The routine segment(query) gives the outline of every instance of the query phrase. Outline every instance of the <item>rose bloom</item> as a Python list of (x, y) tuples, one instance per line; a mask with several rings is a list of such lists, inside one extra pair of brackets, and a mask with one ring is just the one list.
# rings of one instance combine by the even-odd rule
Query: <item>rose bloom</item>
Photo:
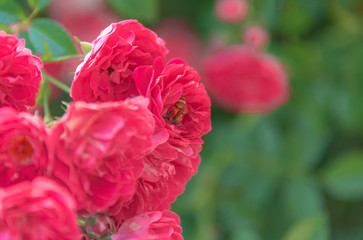
[(136, 86), (140, 94), (149, 98), (150, 102), (149, 108), (154, 116), (156, 124), (156, 129), (154, 135), (154, 143), (156, 147), (153, 152), (144, 158), (145, 169), (141, 177), (138, 181), (138, 185), (136, 193), (129, 205), (117, 217), (117, 222), (147, 211), (170, 209), (170, 203), (175, 201), (177, 196), (183, 192), (187, 181), (196, 173), (200, 160), (199, 154), (203, 141), (201, 137), (211, 130), (210, 113), (210, 100), (203, 86), (200, 82), (200, 75), (183, 61), (179, 59), (175, 59), (171, 61), (164, 67), (161, 59), (156, 59), (154, 66), (144, 66), (140, 67), (135, 70), (135, 78)]
[(253, 25), (248, 27), (243, 31), (243, 32), (242, 36), (245, 44), (257, 48), (255, 49), (260, 49), (264, 46), (265, 46), (268, 41), (269, 37), (267, 32), (263, 27), (255, 25)]
[(79, 239), (80, 233), (77, 223), (76, 209), (74, 201), (68, 192), (63, 188), (54, 182), (44, 177), (38, 177), (31, 182), (25, 181), (0, 190), (0, 239), (5, 240), (56, 240), (60, 239), (67, 240), (72, 240)]
[(71, 97), (76, 101), (97, 102), (118, 101), (137, 94), (133, 78), (133, 72), (135, 68), (139, 66), (152, 64), (155, 58), (160, 56), (164, 57), (167, 52), (164, 41), (153, 32), (142, 25), (135, 20), (126, 20), (120, 22), (111, 24), (102, 32), (92, 44), (93, 48), (87, 55), (84, 60), (77, 68), (71, 88)]
[(149, 240), (153, 239), (164, 240), (182, 240), (183, 238), (181, 234), (183, 229), (180, 226), (180, 220), (178, 215), (173, 212), (169, 211), (154, 211), (152, 212), (148, 212), (134, 217), (126, 221), (119, 229), (117, 233), (111, 236), (111, 240)]
[(25, 47), (25, 39), (17, 39), (15, 36), (6, 34), (4, 31), (0, 31), (0, 107), (9, 106), (20, 111), (25, 111), (30, 107), (35, 105), (41, 79), (41, 69), (43, 65), (39, 58), (32, 55), (30, 50)]
[(70, 103), (64, 116), (52, 127), (50, 143), (54, 147), (53, 152), (55, 160), (53, 176), (65, 185), (77, 200), (78, 208), (93, 212), (107, 212), (109, 207), (118, 201), (122, 203), (128, 201), (134, 193), (136, 181), (143, 171), (142, 157), (151, 152), (151, 139), (154, 128), (154, 119), (147, 108), (148, 100), (142, 97), (138, 97), (119, 102), (91, 104), (82, 102)]
[(215, 7), (215, 12), (217, 16), (221, 21), (229, 23), (233, 23), (238, 22), (244, 19), (246, 16), (248, 12), (248, 5), (246, 1), (247, 0), (217, 0)]
[[(51, 1), (47, 9), (49, 17), (61, 24), (69, 31), (71, 36), (77, 36), (82, 41), (90, 42), (96, 38), (104, 28), (108, 26), (112, 22), (120, 21), (119, 19), (111, 10), (106, 7), (105, 1), (101, 0), (64, 0), (60, 1)], [(72, 82), (74, 72), (77, 67), (82, 61), (77, 59), (78, 60), (71, 60), (59, 62), (49, 62), (44, 64), (44, 70), (50, 75), (68, 84)], [(51, 87), (51, 97), (59, 97), (62, 92), (57, 87)], [(84, 27), (86, 26), (93, 26), (91, 27)]]
[(286, 102), (289, 96), (289, 87), (286, 73), (279, 61), (271, 56), (242, 45), (228, 47), (215, 52), (208, 56), (204, 62), (204, 81), (208, 91), (215, 103), (229, 111), (234, 112), (265, 112), (272, 111)]
[(6, 187), (12, 184), (26, 180), (30, 180), (39, 175), (43, 175), (50, 170), (50, 163), (48, 151), (48, 145), (47, 141), (48, 137), (47, 129), (41, 119), (26, 112), (19, 112), (9, 107), (0, 108), (0, 187)]

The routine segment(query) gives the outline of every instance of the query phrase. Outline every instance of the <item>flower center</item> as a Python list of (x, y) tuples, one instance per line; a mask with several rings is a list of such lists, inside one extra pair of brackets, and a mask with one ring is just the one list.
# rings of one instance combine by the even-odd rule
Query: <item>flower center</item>
[(172, 124), (177, 125), (183, 120), (184, 115), (188, 113), (188, 111), (185, 98), (181, 95), (177, 102), (173, 105), (170, 106), (169, 109), (164, 117), (164, 118), (169, 120)]
[(108, 67), (107, 70), (109, 74), (110, 76), (112, 72), (113, 73), (115, 70), (111, 67)]
[(14, 157), (16, 161), (20, 162), (24, 162), (25, 160), (30, 159), (33, 155), (34, 151), (31, 143), (30, 142), (24, 135), (21, 135), (16, 137), (11, 140), (10, 145), (8, 150), (10, 154), (10, 155)]

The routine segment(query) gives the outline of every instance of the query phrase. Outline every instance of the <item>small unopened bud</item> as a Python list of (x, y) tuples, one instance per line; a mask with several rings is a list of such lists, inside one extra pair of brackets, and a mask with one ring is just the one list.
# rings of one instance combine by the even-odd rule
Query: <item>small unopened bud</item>
[(260, 49), (265, 46), (268, 41), (269, 37), (267, 32), (264, 28), (260, 26), (254, 25), (255, 26), (251, 26), (245, 29), (242, 35), (244, 43), (253, 47), (257, 49)]
[(215, 6), (215, 12), (218, 17), (221, 21), (232, 23), (238, 22), (244, 19), (246, 16), (248, 12), (248, 5), (246, 1), (244, 0), (217, 0), (217, 2)]

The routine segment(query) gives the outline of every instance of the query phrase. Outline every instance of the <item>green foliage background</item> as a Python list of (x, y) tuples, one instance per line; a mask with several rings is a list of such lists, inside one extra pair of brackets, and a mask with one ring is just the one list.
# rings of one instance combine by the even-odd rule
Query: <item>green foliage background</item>
[(249, 16), (242, 24), (230, 25), (219, 22), (213, 14), (213, 1), (195, 1), (191, 0), (177, 1), (163, 0), (161, 4), (161, 18), (178, 16), (189, 22), (205, 42), (212, 32), (223, 33), (231, 44), (240, 42), (240, 30), (246, 25), (253, 23), (264, 25), (271, 33), (271, 41), (266, 51), (278, 57), (286, 67), (291, 85), (291, 99), (286, 105), (271, 113), (262, 115), (231, 114), (212, 106), (212, 132), (206, 135), (199, 172), (188, 184), (185, 192), (172, 207), (181, 217), (185, 239), (212, 240), (322, 240), (326, 239), (341, 240), (354, 240), (363, 239), (363, 58), (363, 2), (358, 0), (249, 0)]
[[(179, 18), (185, 20), (195, 31), (205, 44), (213, 33), (223, 35), (229, 44), (239, 43), (241, 30), (249, 24), (256, 23), (266, 27), (271, 35), (270, 45), (265, 50), (281, 60), (286, 67), (291, 87), (291, 99), (282, 107), (268, 114), (231, 114), (217, 107), (212, 106), (212, 120), (213, 130), (206, 136), (199, 173), (188, 183), (185, 193), (173, 204), (173, 208), (181, 217), (184, 239), (189, 240), (351, 240), (363, 239), (363, 48), (363, 0), (249, 0), (250, 11), (247, 19), (239, 24), (227, 24), (219, 22), (213, 12), (215, 0), (104, 0), (116, 13), (128, 18), (135, 18), (152, 28), (166, 18)], [(19, 35), (27, 40), (27, 47), (43, 55), (43, 61), (52, 60), (77, 53), (70, 37), (57, 23), (45, 18), (37, 18), (31, 22), (29, 29)], [(10, 31), (9, 24), (20, 21), (27, 21), (28, 12), (38, 8), (41, 17), (47, 17), (46, 7), (50, 0), (0, 0), (0, 29)], [(49, 90), (39, 98), (46, 101)], [(58, 107), (51, 112), (59, 112), (59, 104), (54, 104)], [(27, 6), (24, 11), (21, 6)]]

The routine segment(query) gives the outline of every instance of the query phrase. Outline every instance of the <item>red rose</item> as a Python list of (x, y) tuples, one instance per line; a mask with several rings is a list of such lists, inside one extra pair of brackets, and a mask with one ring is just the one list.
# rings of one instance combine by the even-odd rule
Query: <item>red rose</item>
[(92, 50), (78, 67), (71, 87), (71, 96), (75, 101), (98, 102), (116, 101), (121, 100), (136, 94), (136, 90), (133, 78), (133, 72), (136, 67), (144, 65), (152, 64), (155, 58), (160, 56), (164, 57), (167, 52), (162, 39), (158, 38), (156, 34), (139, 23), (135, 20), (127, 20), (112, 24), (105, 29), (92, 44), (93, 46)]
[(161, 212), (157, 211), (149, 212), (134, 217), (126, 221), (119, 229), (117, 233), (111, 236), (111, 240), (149, 240), (153, 239), (164, 240), (182, 240), (183, 238), (181, 234), (182, 230), (180, 226), (180, 220), (178, 215), (173, 212), (169, 211), (165, 211)]
[(0, 107), (9, 106), (20, 111), (25, 111), (30, 107), (35, 105), (41, 79), (41, 69), (43, 65), (39, 58), (32, 55), (30, 50), (26, 48), (24, 39), (17, 39), (14, 35), (9, 35), (2, 31), (0, 31)]
[(141, 177), (138, 181), (138, 187), (135, 195), (128, 207), (116, 218), (119, 220), (126, 219), (137, 214), (147, 211), (170, 209), (170, 203), (175, 201), (177, 196), (183, 192), (187, 181), (196, 173), (200, 160), (199, 154), (203, 141), (201, 137), (211, 130), (210, 113), (210, 100), (203, 86), (200, 82), (200, 78), (197, 72), (180, 59), (171, 60), (164, 68), (161, 59), (157, 59), (154, 66), (144, 66), (140, 67), (135, 70), (135, 78), (136, 86), (140, 94), (149, 98), (150, 100), (149, 108), (154, 116), (156, 124), (156, 130), (154, 134), (154, 142), (156, 147), (153, 152), (144, 158), (145, 169)]
[(233, 112), (265, 112), (273, 110), (286, 102), (289, 96), (289, 87), (286, 73), (278, 60), (271, 56), (255, 50), (251, 48), (243, 46), (234, 46), (222, 49), (208, 56), (204, 62), (204, 72), (206, 88), (214, 101), (223, 108)]
[(74, 201), (68, 192), (57, 184), (49, 179), (44, 177), (38, 177), (31, 182), (25, 181), (0, 190), (0, 239), (5, 240), (56, 240), (60, 239), (67, 240), (74, 240), (79, 239), (80, 235), (79, 229), (77, 225), (76, 209)]
[(12, 184), (27, 180), (31, 180), (37, 176), (46, 174), (50, 169), (50, 164), (48, 150), (48, 136), (47, 129), (41, 119), (33, 116), (26, 112), (19, 112), (11, 108), (5, 107), (0, 109), (0, 187), (6, 187)]
[(154, 128), (154, 120), (147, 108), (148, 100), (142, 97), (138, 97), (119, 102), (89, 104), (82, 102), (73, 103), (68, 106), (66, 114), (61, 118), (51, 130), (51, 143), (54, 149), (55, 162), (53, 176), (65, 184), (77, 200), (78, 209), (84, 209), (90, 212), (107, 212), (109, 207), (119, 202), (123, 203), (129, 200), (134, 193), (136, 181), (143, 171), (142, 157), (151, 151), (151, 139)]
[[(72, 36), (76, 36), (83, 41), (91, 41), (97, 37), (103, 29), (113, 22), (119, 21), (119, 18), (109, 9), (107, 7), (105, 1), (93, 0), (64, 0), (60, 1), (51, 1), (48, 7), (48, 16), (53, 19), (54, 19), (68, 30)], [(44, 64), (44, 70), (50, 75), (58, 79), (67, 84), (70, 84), (73, 78), (73, 74), (69, 74), (74, 72), (76, 68), (82, 61), (78, 60), (67, 60), (69, 61), (55, 62), (49, 62)], [(57, 87), (51, 87), (51, 97), (57, 98), (62, 92)], [(93, 27), (85, 27), (86, 25)]]

